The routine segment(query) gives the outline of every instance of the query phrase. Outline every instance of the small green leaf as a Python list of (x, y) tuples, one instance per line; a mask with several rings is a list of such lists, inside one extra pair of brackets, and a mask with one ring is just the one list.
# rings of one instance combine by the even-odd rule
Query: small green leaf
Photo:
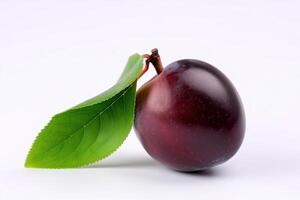
[(116, 84), (108, 90), (99, 95), (80, 104), (64, 112), (55, 115), (44, 129), (39, 133), (30, 150), (25, 163), (25, 167), (44, 168), (71, 168), (78, 167), (90, 164), (102, 159), (108, 156), (112, 153), (123, 143), (131, 129), (133, 123), (135, 102), (136, 88), (136, 81), (142, 72), (143, 60), (140, 55), (136, 54), (130, 57), (124, 70), (121, 76)]

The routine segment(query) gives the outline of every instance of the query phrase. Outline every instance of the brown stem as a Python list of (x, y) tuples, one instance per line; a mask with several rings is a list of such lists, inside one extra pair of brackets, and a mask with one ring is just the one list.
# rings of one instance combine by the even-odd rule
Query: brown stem
[(163, 71), (163, 66), (161, 61), (160, 56), (158, 52), (158, 50), (159, 49), (155, 48), (151, 50), (151, 54), (150, 57), (149, 62), (151, 62), (155, 69), (158, 75), (159, 74)]
[(151, 55), (145, 54), (144, 53), (143, 57), (145, 60), (145, 65), (141, 75), (140, 74), (139, 78), (148, 70), (150, 62), (153, 65), (158, 75), (159, 74), (163, 71), (163, 68), (160, 57), (158, 53), (158, 49), (155, 48), (151, 50)]

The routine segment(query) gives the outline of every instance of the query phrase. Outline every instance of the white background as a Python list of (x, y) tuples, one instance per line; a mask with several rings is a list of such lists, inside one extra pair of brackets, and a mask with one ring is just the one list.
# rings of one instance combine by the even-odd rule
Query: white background
[[(232, 0), (224, 1), (162, 1), (122, 0), (100, 1), (60, 1), (16, 1), (0, 0), (0, 187), (0, 200), (21, 199), (73, 199), (249, 199), (300, 199), (300, 134), (299, 130), (300, 116), (300, 3), (296, 0), (237, 1)], [(133, 53), (148, 53), (153, 46), (159, 48), (164, 65), (182, 58), (196, 58), (213, 64), (226, 74), (232, 81), (240, 93), (246, 110), (247, 124), (246, 136), (242, 147), (236, 156), (226, 163), (204, 173), (194, 174), (186, 174), (175, 172), (166, 168), (150, 158), (142, 148), (133, 131), (122, 147), (112, 156), (93, 167), (70, 170), (40, 170), (24, 169), (23, 164), (28, 150), (33, 140), (41, 128), (47, 123), (51, 116), (99, 93), (111, 86), (118, 78), (129, 56)], [(152, 69), (138, 82), (141, 84), (153, 76), (156, 72)]]

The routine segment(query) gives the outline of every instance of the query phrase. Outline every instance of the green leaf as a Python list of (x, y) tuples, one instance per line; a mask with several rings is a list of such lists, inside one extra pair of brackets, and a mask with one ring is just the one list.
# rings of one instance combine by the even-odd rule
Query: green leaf
[(45, 128), (39, 133), (30, 150), (25, 163), (25, 167), (44, 168), (71, 168), (78, 167), (90, 164), (102, 159), (108, 156), (112, 153), (123, 143), (131, 129), (134, 115), (136, 88), (136, 81), (142, 72), (143, 60), (140, 55), (136, 54), (130, 57), (124, 70), (121, 76), (116, 84), (108, 90), (99, 95), (80, 104), (64, 112), (58, 114), (53, 117)]

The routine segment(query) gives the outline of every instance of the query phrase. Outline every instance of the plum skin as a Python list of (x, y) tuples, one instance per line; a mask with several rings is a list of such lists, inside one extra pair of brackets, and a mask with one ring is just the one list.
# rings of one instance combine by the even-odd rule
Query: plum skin
[(238, 150), (244, 138), (245, 126), (245, 116), (243, 106), (236, 90), (228, 78), (219, 70), (207, 63), (197, 60), (186, 59), (174, 62), (169, 65), (159, 74), (142, 86), (137, 92), (135, 118), (134, 125), (135, 131), (143, 146), (150, 156), (171, 168), (179, 171), (192, 172), (206, 169), (222, 163), (231, 158)]

